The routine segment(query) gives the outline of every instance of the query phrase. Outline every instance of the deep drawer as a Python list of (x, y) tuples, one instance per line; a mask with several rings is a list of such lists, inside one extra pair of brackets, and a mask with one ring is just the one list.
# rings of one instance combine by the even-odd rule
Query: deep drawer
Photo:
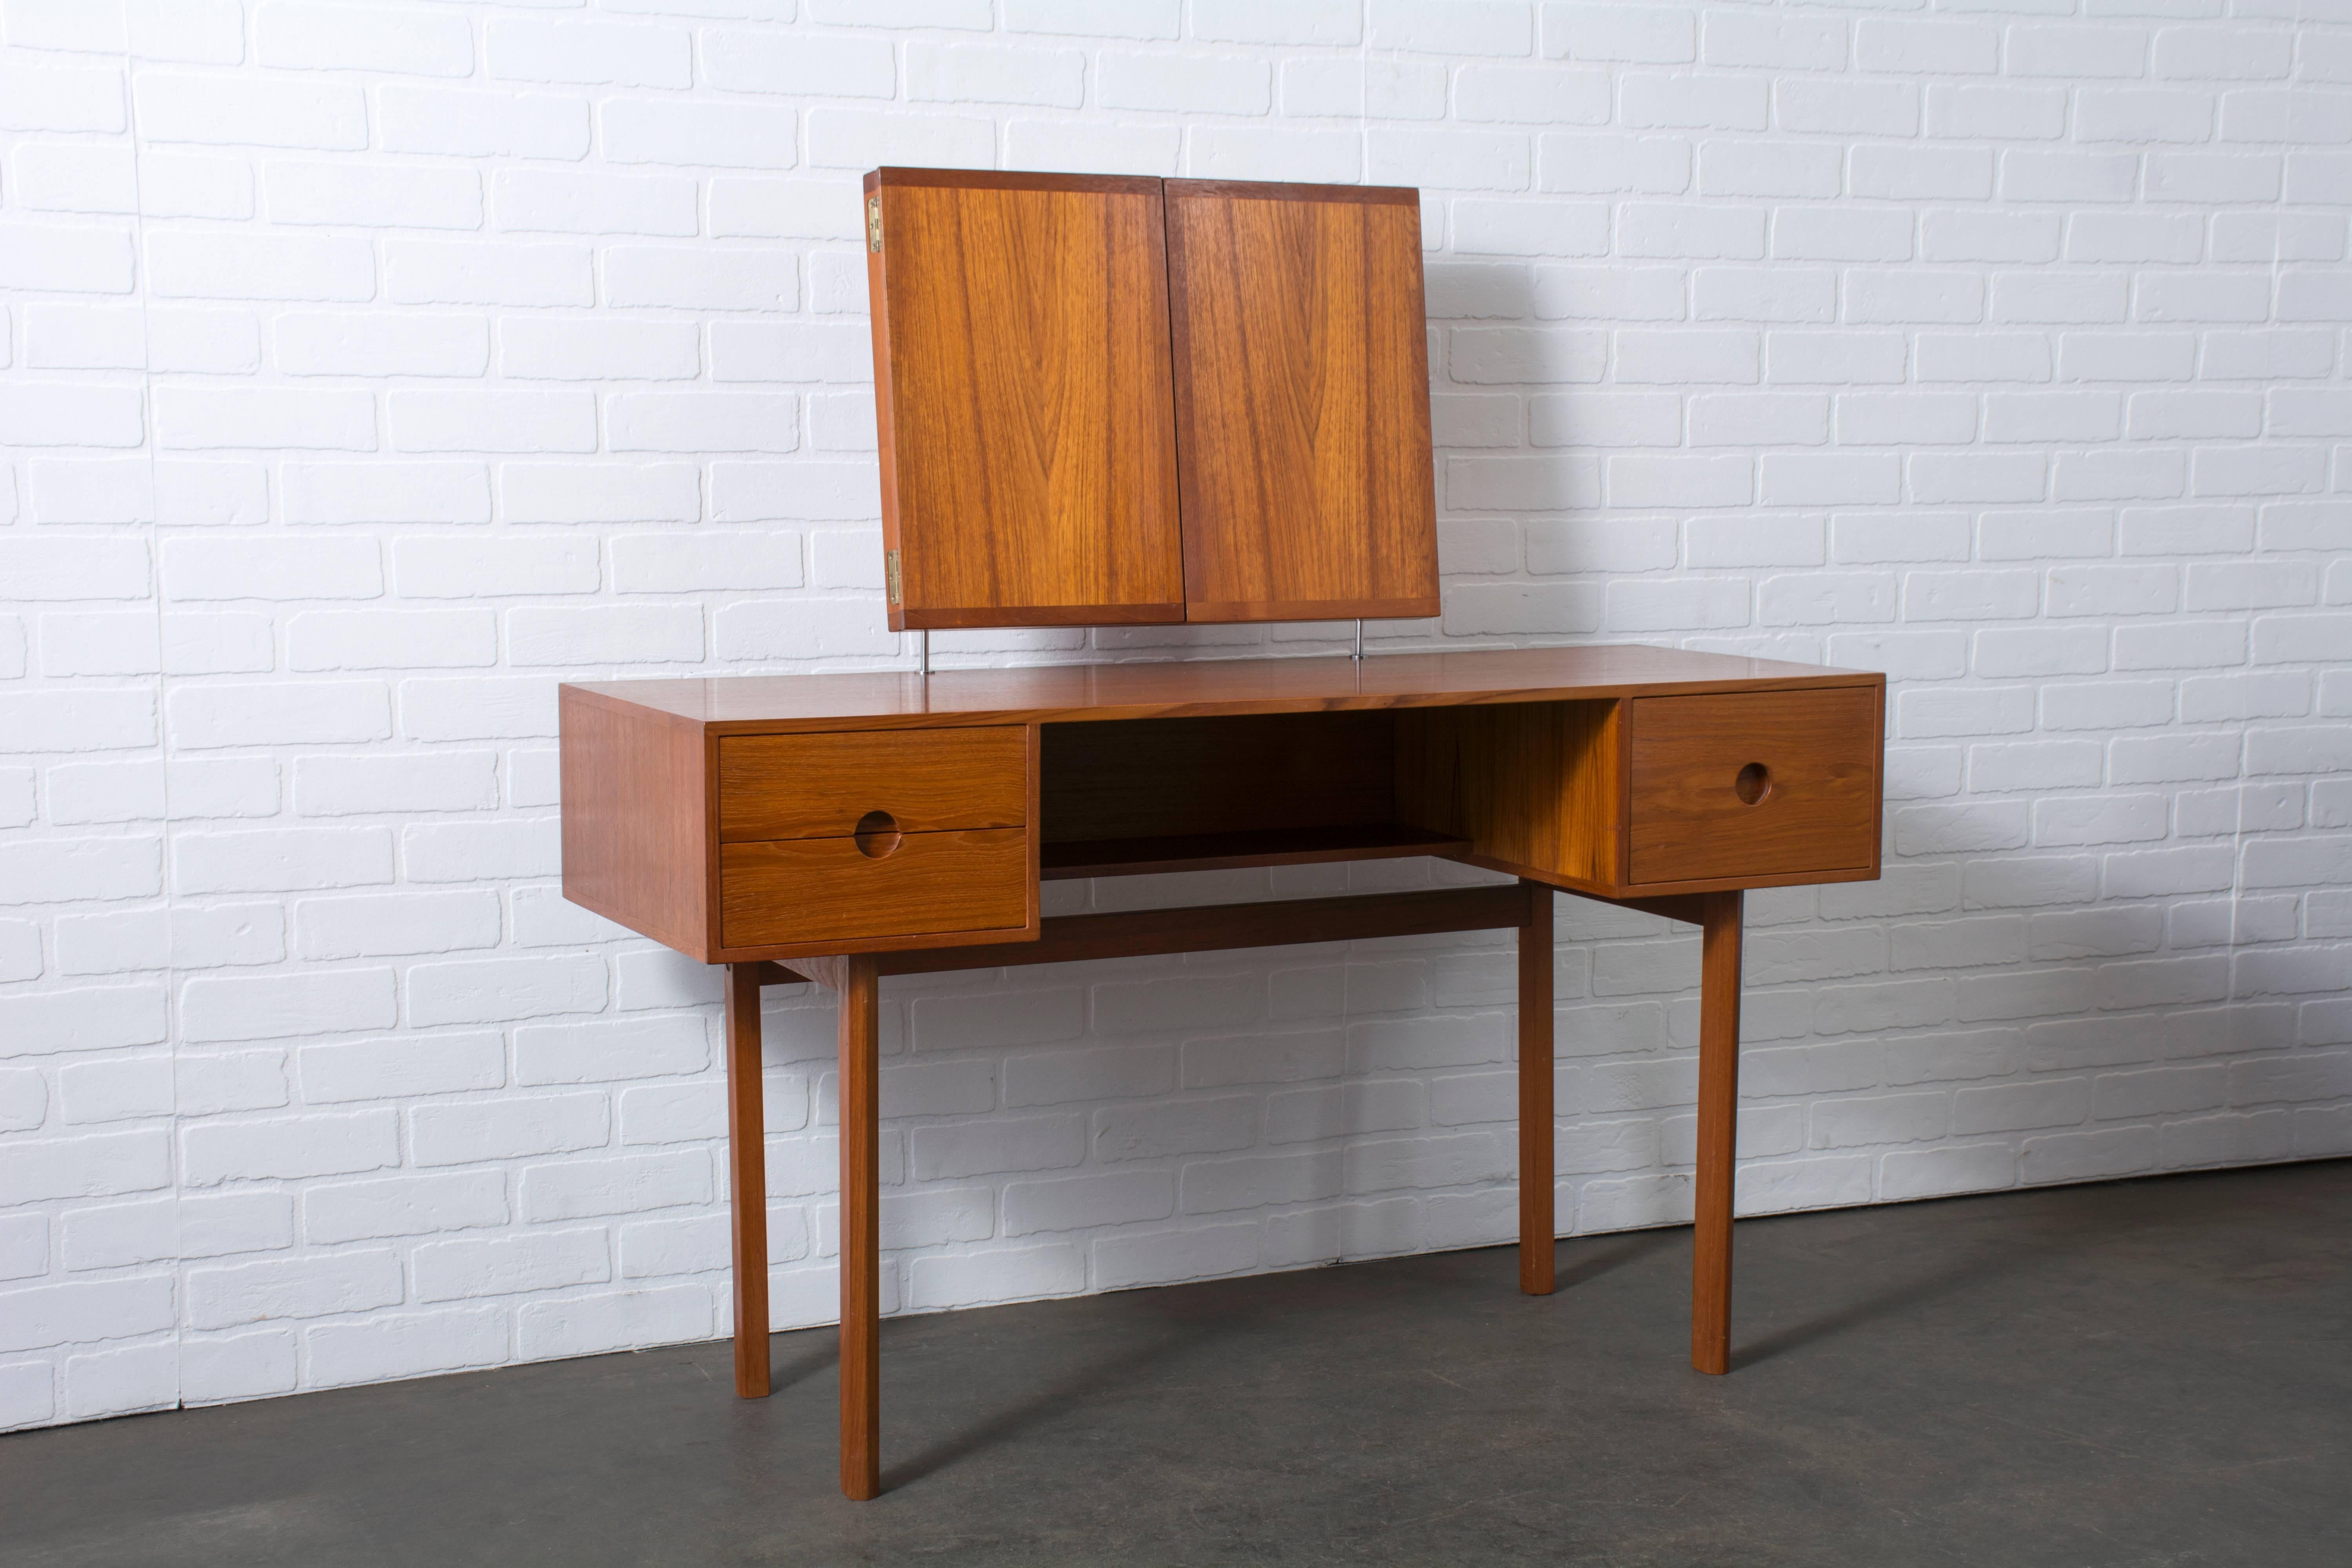
[(1631, 703), (1630, 773), (1631, 883), (1639, 884), (1785, 876), (1868, 868), (1876, 852), (1880, 693), (1875, 686), (1636, 699)]
[(719, 849), (722, 945), (741, 948), (846, 942), (870, 938), (943, 935), (1024, 927), (1027, 922), (1029, 876), (1028, 833), (1024, 827), (905, 833), (884, 854), (873, 855), (852, 837), (728, 843)]
[(719, 743), (719, 837), (727, 842), (846, 837), (871, 813), (885, 813), (901, 833), (1021, 826), (1027, 821), (1028, 748), (1026, 730), (1019, 725), (964, 729), (908, 730), (722, 737)]

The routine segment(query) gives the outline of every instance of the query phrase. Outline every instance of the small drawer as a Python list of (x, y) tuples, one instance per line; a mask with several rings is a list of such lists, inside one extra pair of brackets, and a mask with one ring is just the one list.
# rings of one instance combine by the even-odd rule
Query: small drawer
[(869, 814), (886, 813), (899, 832), (909, 835), (954, 829), (1019, 827), (1028, 820), (1028, 739), (1024, 726), (995, 726), (962, 729), (877, 731), (722, 737), (719, 743), (719, 836), (724, 842), (848, 837)]
[(1880, 691), (1875, 686), (1634, 699), (1631, 703), (1630, 774), (1631, 884), (1791, 876), (1870, 868), (1875, 859), (1877, 826)]
[(1016, 827), (903, 834), (888, 844), (849, 837), (730, 843), (720, 849), (720, 892), (723, 946), (736, 948), (852, 942), (871, 938), (941, 935), (1019, 928), (1027, 924), (1029, 861), (1027, 831)]

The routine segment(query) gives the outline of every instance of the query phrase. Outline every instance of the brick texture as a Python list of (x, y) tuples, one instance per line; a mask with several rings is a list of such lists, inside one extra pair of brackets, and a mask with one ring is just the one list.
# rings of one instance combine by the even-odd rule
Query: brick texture
[[(884, 629), (856, 173), (884, 162), (1420, 184), (1424, 194), (1444, 617), (1367, 628), (1376, 651), (1637, 639), (1886, 670), (1891, 689), (1885, 879), (1753, 899), (1740, 1205), (1762, 1213), (2352, 1152), (2352, 18), (2318, 4), (1532, 4), (972, 1), (85, 4), (0, 5), (0, 1427), (707, 1337), (728, 1329), (715, 978), (557, 898), (552, 689), (561, 679), (908, 667), (913, 647)], [(884, 1301), (918, 1311), (1504, 1240), (1512, 1226), (1508, 951), (1449, 939), (896, 982), (884, 995)], [(1583, 1231), (1675, 1223), (1690, 1213), (1696, 942), (1658, 921), (1561, 901), (1559, 1213)], [(778, 1326), (827, 1320), (836, 1241), (830, 1000), (771, 992), (768, 1117)], [(943, 633), (941, 665), (1338, 653), (1346, 627)], [(1459, 882), (1480, 874), (1403, 864), (1055, 887), (1057, 910)]]

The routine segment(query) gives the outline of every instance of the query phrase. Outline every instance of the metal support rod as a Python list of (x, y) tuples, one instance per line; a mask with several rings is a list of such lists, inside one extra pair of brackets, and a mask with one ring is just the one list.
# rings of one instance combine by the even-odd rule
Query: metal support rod
[(926, 679), (930, 672), (930, 651), (929, 628), (919, 631), (919, 673)]
[(1363, 622), (1361, 618), (1358, 618), (1355, 623), (1353, 658), (1360, 662), (1363, 657)]

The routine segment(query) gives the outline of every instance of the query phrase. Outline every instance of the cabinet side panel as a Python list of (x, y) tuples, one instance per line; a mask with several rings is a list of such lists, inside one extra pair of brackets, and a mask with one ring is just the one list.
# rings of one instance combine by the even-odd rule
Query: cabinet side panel
[(1170, 181), (1168, 187), (1169, 254), (1188, 619), (1201, 621), (1430, 616), (1439, 609), (1419, 207), (1411, 192)]
[(1622, 825), (1621, 704), (1613, 700), (1430, 708), (1398, 715), (1398, 815), (1408, 823), (1467, 837), (1475, 856), (1546, 880), (1568, 880), (1601, 887), (1616, 885)]
[(1589, 741), (1577, 755), (1570, 794), (1575, 833), (1585, 837), (1590, 845), (1588, 876), (1595, 882), (1620, 886), (1626, 880), (1630, 846), (1626, 730), (1629, 720), (1627, 704), (1621, 700), (1576, 705), (1585, 710)]
[(656, 713), (608, 704), (565, 689), (560, 698), (562, 878), (565, 898), (698, 959), (707, 955), (705, 769), (701, 729)]
[(1873, 710), (1872, 796), (1873, 814), (1868, 879), (1875, 880), (1881, 877), (1884, 841), (1885, 787), (1885, 679), (1882, 674), (1875, 683)]
[(991, 184), (979, 177), (955, 184), (879, 184), (881, 251), (868, 253), (877, 304), (877, 410), (883, 422), (888, 538), (898, 552), (901, 603), (891, 625), (911, 627), (1177, 622), (1183, 615), (1162, 206), (1156, 182)]

